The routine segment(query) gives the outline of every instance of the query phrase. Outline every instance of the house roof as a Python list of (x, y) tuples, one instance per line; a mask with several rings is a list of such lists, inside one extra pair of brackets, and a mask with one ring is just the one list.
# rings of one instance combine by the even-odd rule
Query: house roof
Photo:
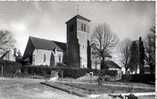
[(66, 44), (61, 42), (48, 40), (34, 37), (29, 37), (33, 45), (36, 49), (41, 49), (50, 50), (54, 50), (56, 48), (59, 50), (65, 51), (66, 49)]
[(121, 69), (121, 67), (119, 65), (112, 61), (108, 60), (109, 61), (105, 61), (105, 64), (110, 68), (116, 68)]

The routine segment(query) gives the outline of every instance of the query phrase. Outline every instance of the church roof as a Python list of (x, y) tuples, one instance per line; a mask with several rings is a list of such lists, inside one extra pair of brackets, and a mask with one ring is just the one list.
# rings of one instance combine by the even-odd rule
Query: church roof
[(66, 49), (66, 44), (61, 42), (49, 40), (38, 38), (34, 37), (30, 37), (30, 39), (33, 45), (36, 49), (41, 49), (50, 50), (54, 50), (56, 48), (59, 50), (65, 51)]
[(53, 42), (57, 45), (63, 50), (66, 51), (66, 44), (65, 43), (56, 41), (51, 41)]
[(66, 23), (74, 19), (78, 19), (76, 18), (81, 19), (88, 21), (89, 23), (90, 21), (90, 20), (82, 16), (78, 15), (75, 16), (66, 22)]

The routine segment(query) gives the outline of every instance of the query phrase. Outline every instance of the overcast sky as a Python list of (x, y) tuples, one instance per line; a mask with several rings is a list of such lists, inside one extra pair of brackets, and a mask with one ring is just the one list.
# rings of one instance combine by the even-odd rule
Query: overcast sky
[(92, 33), (93, 28), (95, 24), (104, 23), (104, 22), (108, 24), (113, 32), (122, 40), (126, 38), (129, 38), (133, 40), (138, 39), (139, 36), (144, 36), (155, 23), (155, 3), (153, 2), (0, 2), (0, 29), (7, 29), (11, 31), (13, 33), (16, 40), (16, 47), (20, 49), (23, 53), (25, 49), (27, 41), (29, 36), (33, 36), (47, 39), (60, 41), (65, 42), (66, 42), (66, 26), (65, 22), (77, 14), (77, 5), (79, 5), (79, 14), (91, 20), (90, 28)]

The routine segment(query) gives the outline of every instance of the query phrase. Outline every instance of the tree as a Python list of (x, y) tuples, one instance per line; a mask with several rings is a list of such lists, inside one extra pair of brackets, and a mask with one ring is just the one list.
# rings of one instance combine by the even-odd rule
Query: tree
[(0, 47), (4, 49), (9, 48), (13, 48), (15, 43), (15, 41), (13, 37), (13, 36), (10, 31), (6, 30), (0, 30)]
[(140, 74), (144, 74), (144, 67), (145, 61), (144, 63), (145, 57), (145, 53), (144, 48), (145, 50), (144, 45), (142, 39), (142, 37), (139, 37), (139, 62), (140, 70)]
[(137, 72), (137, 68), (139, 63), (138, 64), (139, 60), (139, 55), (138, 50), (138, 46), (136, 41), (133, 41), (130, 48), (130, 54), (129, 67), (130, 71), (133, 72), (133, 71)]
[(150, 32), (147, 36), (145, 42), (145, 53), (146, 53), (145, 57), (146, 63), (150, 66), (150, 70), (151, 74), (154, 74), (155, 72), (155, 34), (156, 30), (155, 32), (155, 26), (153, 26), (150, 30)]
[(10, 50), (9, 49), (14, 47), (15, 41), (10, 31), (6, 30), (0, 30), (0, 47), (3, 51), (4, 52), (1, 56), (0, 59), (3, 59), (6, 54), (9, 53)]
[(107, 57), (111, 57), (110, 52), (111, 48), (115, 47), (119, 40), (117, 36), (110, 31), (109, 27), (105, 24), (100, 24), (96, 26), (93, 34), (91, 40), (91, 46), (93, 50), (93, 51), (92, 55), (93, 54), (100, 58), (101, 60), (101, 68), (107, 69), (107, 66), (105, 66), (104, 62), (106, 58)]
[(129, 63), (131, 55), (130, 50), (131, 44), (131, 40), (130, 39), (126, 39), (120, 43), (120, 48), (121, 58), (121, 62), (123, 65), (125, 69), (125, 73), (128, 71), (129, 67)]

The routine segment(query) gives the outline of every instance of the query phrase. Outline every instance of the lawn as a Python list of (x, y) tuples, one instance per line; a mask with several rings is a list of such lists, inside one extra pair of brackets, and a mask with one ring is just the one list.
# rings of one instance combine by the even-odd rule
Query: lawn
[(45, 86), (40, 84), (43, 80), (33, 79), (14, 78), (12, 79), (8, 79), (2, 80), (1, 78), (0, 83), (0, 99), (64, 99), (62, 98), (67, 99), (86, 99), (84, 98), (80, 97), (70, 94), (67, 93), (50, 87)]
[[(44, 80), (35, 79), (21, 78), (14, 78), (10, 79), (0, 79), (0, 99), (90, 99), (86, 97), (80, 97), (74, 94), (65, 92), (57, 89), (55, 88), (50, 87), (40, 84), (40, 82), (44, 82)], [(106, 86), (99, 87), (95, 84), (81, 84), (67, 83), (63, 83), (55, 82), (57, 83), (51, 82), (49, 82), (55, 85), (57, 88), (57, 86), (62, 88), (64, 89), (71, 90), (75, 90), (75, 92), (82, 92), (87, 95), (93, 93), (106, 93), (122, 91), (126, 91), (126, 89), (125, 88)], [(101, 96), (96, 98), (97, 99), (113, 99), (110, 97), (106, 94), (102, 94)], [(138, 99), (154, 99), (147, 96), (146, 97), (142, 97)], [(134, 90), (140, 91), (143, 89), (136, 89)], [(143, 91), (151, 91), (147, 89)], [(130, 90), (132, 89), (127, 89)], [(151, 97), (153, 97), (152, 95)]]

